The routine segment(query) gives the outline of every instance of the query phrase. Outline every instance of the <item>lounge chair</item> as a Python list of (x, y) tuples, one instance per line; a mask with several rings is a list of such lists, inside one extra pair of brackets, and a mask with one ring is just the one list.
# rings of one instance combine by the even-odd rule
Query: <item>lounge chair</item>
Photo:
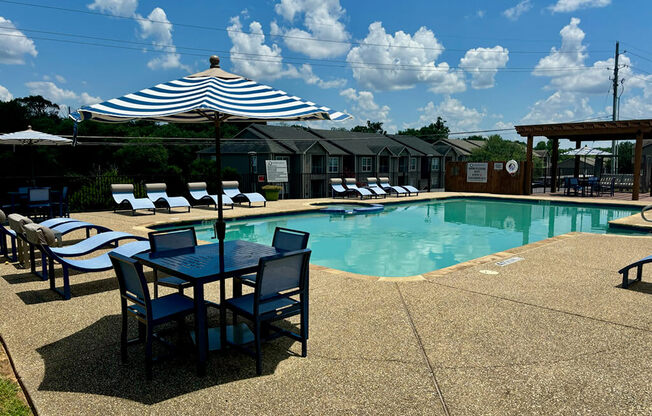
[(419, 190), (416, 188), (410, 185), (401, 185), (401, 187), (408, 191), (409, 196), (416, 195), (420, 194), (419, 193)]
[(118, 208), (127, 204), (132, 212), (133, 216), (136, 210), (146, 209), (155, 214), (155, 206), (152, 201), (146, 198), (136, 198), (134, 195), (134, 186), (131, 184), (112, 184), (111, 187), (112, 196), (116, 204), (113, 212), (117, 212)]
[[(8, 228), (4, 225), (7, 221), (7, 218), (4, 212), (0, 209), (0, 255), (5, 255), (10, 261), (15, 262), (17, 259), (16, 233), (12, 228)], [(69, 222), (77, 221), (70, 218), (53, 218), (39, 223), (48, 227), (52, 227)], [(11, 243), (11, 256), (9, 253), (9, 248), (7, 244), (7, 238), (8, 236)]]
[[(217, 195), (210, 195), (207, 191), (207, 186), (206, 182), (196, 182), (192, 183), (188, 183), (188, 187), (190, 196), (194, 201), (195, 205), (214, 205), (216, 210), (218, 201)], [(222, 196), (222, 206), (230, 206), (232, 210), (234, 204), (230, 197), (224, 194)]]
[(190, 213), (190, 204), (186, 198), (180, 196), (174, 197), (168, 196), (166, 191), (167, 185), (164, 183), (151, 183), (145, 185), (148, 198), (156, 205), (158, 203), (168, 208), (168, 213), (170, 213), (172, 208), (183, 207), (187, 208)]
[(652, 255), (651, 255), (637, 261), (626, 266), (618, 271), (622, 276), (622, 288), (629, 288), (629, 270), (635, 267), (637, 268), (637, 272), (636, 281), (642, 281), (642, 269), (643, 265), (652, 262)]
[(385, 177), (381, 177), (377, 179), (380, 187), (391, 195), (393, 191), (397, 197), (402, 196), (408, 196), (409, 192), (405, 189), (399, 186), (391, 186), (389, 183), (389, 178)]
[(348, 195), (348, 190), (343, 187), (342, 182), (343, 182), (341, 178), (331, 178), (330, 180), (330, 184), (332, 193), (332, 197), (334, 198), (338, 196), (344, 197)]
[[(30, 246), (30, 256), (32, 267), (32, 273), (40, 277), (44, 280), (47, 280), (47, 257), (46, 252), (41, 246), (48, 243), (50, 251), (60, 257), (77, 257), (85, 255), (106, 247), (118, 247), (118, 241), (133, 239), (139, 241), (146, 241), (147, 238), (123, 232), (113, 231), (109, 231), (97, 234), (74, 244), (61, 247), (55, 247), (47, 242), (56, 241), (56, 237), (49, 237), (54, 235), (54, 231), (39, 224), (28, 224), (23, 227)], [(42, 273), (37, 273), (34, 260), (35, 258), (34, 248), (37, 247), (41, 252)], [(48, 237), (41, 237), (41, 235), (48, 233)], [(42, 230), (40, 234), (36, 231), (40, 228)]]
[[(57, 255), (52, 250), (50, 246), (56, 241), (53, 237), (54, 234), (49, 232), (45, 226), (35, 225), (27, 227), (28, 238), (42, 250), (44, 257), (48, 259), (49, 270), (43, 274), (50, 280), (50, 289), (58, 293), (66, 300), (70, 299), (71, 295), (70, 290), (69, 273), (70, 269), (85, 272), (97, 272), (107, 270), (112, 268), (112, 264), (109, 256), (110, 253), (120, 254), (128, 257), (150, 250), (150, 245), (148, 241), (138, 241), (125, 244), (105, 253), (93, 258), (87, 259), (71, 259)], [(54, 266), (55, 261), (61, 265), (63, 272), (63, 289), (56, 288), (56, 284)]]
[(367, 180), (367, 184), (366, 188), (377, 195), (379, 197), (381, 196), (385, 198), (387, 196), (387, 192), (377, 185), (377, 178), (373, 177), (368, 177)]
[(356, 180), (355, 178), (344, 178), (345, 185), (347, 190), (351, 191), (353, 193), (357, 193), (360, 197), (362, 199), (366, 197), (371, 198), (376, 194), (365, 188), (361, 188), (357, 187)]
[(224, 193), (235, 202), (241, 202), (243, 201), (248, 202), (250, 208), (253, 202), (263, 202), (263, 206), (266, 206), (266, 200), (263, 195), (255, 192), (251, 193), (244, 193), (240, 192), (239, 187), (238, 181), (223, 181), (222, 184)]

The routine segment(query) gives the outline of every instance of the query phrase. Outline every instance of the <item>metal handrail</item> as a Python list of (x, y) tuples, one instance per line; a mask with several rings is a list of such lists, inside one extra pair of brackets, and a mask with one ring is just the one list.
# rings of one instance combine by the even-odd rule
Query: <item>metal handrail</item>
[(652, 222), (652, 219), (648, 219), (645, 215), (645, 212), (651, 210), (652, 210), (652, 205), (648, 205), (644, 207), (641, 212), (641, 217), (647, 222)]

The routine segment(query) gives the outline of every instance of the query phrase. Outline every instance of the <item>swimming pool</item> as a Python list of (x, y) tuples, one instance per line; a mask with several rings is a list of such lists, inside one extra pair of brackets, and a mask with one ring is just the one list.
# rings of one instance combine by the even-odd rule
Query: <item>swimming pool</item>
[[(480, 257), (573, 231), (580, 231), (593, 233), (624, 232), (608, 229), (608, 221), (638, 213), (641, 208), (615, 207), (522, 201), (513, 201), (479, 198), (439, 200), (391, 205), (385, 205), (384, 211), (370, 214), (346, 215), (316, 212), (278, 216), (252, 218), (227, 222), (226, 240), (240, 239), (267, 244), (271, 243), (275, 227), (286, 227), (310, 232), (309, 247), (313, 250), (310, 263), (361, 274), (386, 277), (415, 275), (435, 270)], [(213, 241), (212, 221), (194, 225), (200, 240)]]

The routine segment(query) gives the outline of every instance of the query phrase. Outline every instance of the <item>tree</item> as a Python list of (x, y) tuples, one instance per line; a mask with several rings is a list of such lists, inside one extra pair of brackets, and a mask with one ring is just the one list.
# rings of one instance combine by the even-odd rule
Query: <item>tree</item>
[(356, 126), (351, 129), (351, 132), (373, 133), (380, 134), (384, 134), (387, 132), (382, 129), (383, 122), (372, 122), (369, 120), (367, 120), (367, 125), (365, 126)]
[(448, 138), (448, 134), (450, 133), (450, 129), (446, 125), (446, 121), (441, 118), (443, 117), (437, 117), (436, 123), (432, 123), (419, 129), (408, 128), (408, 129), (398, 132), (399, 135), (410, 135), (419, 137), (431, 143), (443, 138)]
[(482, 147), (473, 150), (469, 160), (476, 162), (505, 161), (513, 159), (519, 161), (526, 160), (526, 151), (522, 145), (516, 142), (505, 140), (499, 135), (493, 135), (488, 137), (486, 144)]
[(632, 142), (624, 141), (620, 143), (619, 142), (617, 151), (618, 155), (618, 173), (627, 174), (631, 174), (633, 171), (633, 155), (634, 145)]

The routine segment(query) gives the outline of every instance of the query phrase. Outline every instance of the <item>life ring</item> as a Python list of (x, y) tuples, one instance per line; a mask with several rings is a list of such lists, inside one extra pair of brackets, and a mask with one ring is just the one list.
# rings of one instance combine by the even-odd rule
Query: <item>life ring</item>
[(507, 216), (504, 220), (503, 224), (503, 228), (507, 230), (513, 231), (516, 227), (516, 224), (514, 218), (510, 216)]
[(511, 175), (515, 175), (517, 172), (519, 167), (518, 162), (512, 159), (507, 162), (506, 163), (505, 168), (507, 172)]

